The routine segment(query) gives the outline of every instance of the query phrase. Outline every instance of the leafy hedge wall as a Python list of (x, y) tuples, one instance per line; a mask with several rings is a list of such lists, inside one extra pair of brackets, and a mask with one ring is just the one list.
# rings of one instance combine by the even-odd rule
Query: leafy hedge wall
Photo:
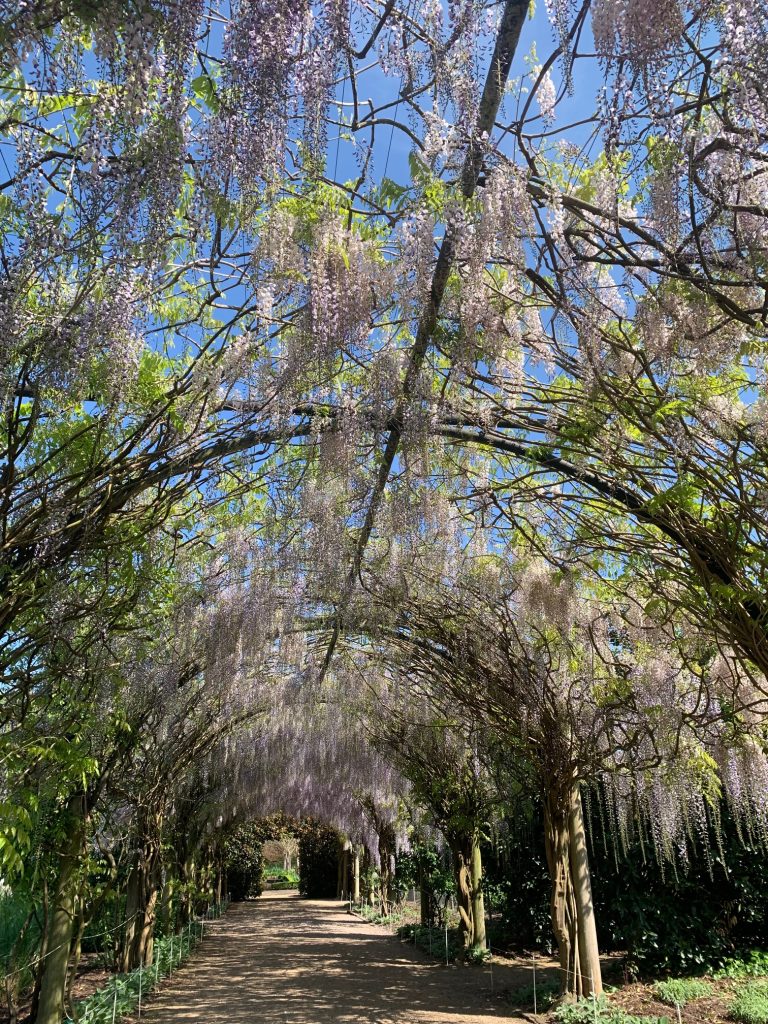
[(264, 840), (262, 827), (257, 823), (250, 823), (237, 827), (229, 833), (224, 843), (225, 865), (228, 889), (232, 900), (237, 901), (257, 897), (262, 894), (262, 858), (261, 851)]
[[(694, 973), (698, 970), (718, 966), (735, 952), (753, 948), (768, 948), (768, 906), (764, 895), (768, 888), (768, 856), (760, 845), (740, 836), (726, 809), (721, 810), (721, 838), (711, 835), (708, 855), (699, 840), (689, 854), (687, 864), (659, 866), (648, 846), (634, 845), (626, 853), (616, 852), (610, 839), (594, 834), (590, 846), (593, 893), (601, 949), (628, 951), (630, 968), (640, 972)], [(549, 882), (544, 853), (541, 823), (535, 814), (527, 826), (510, 834), (500, 846), (485, 848), (487, 903), (500, 914), (491, 931), (491, 943), (551, 949), (551, 929), (549, 923)]]
[(338, 863), (341, 840), (338, 830), (308, 819), (303, 821), (299, 837), (299, 891), (302, 896), (309, 898), (334, 898), (337, 892), (338, 872)]
[(312, 819), (295, 820), (280, 813), (237, 826), (228, 833), (224, 843), (225, 861), (228, 888), (232, 899), (238, 901), (259, 896), (263, 890), (263, 871), (262, 848), (265, 841), (276, 838), (285, 833), (293, 834), (299, 841), (299, 890), (301, 895), (310, 898), (333, 898), (336, 894), (339, 850), (341, 846), (341, 836), (337, 830)]

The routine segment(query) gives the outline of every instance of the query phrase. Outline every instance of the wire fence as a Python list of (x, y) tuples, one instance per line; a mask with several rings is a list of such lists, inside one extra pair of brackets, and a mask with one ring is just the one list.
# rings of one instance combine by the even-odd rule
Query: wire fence
[[(110, 982), (85, 999), (78, 1000), (72, 1008), (73, 1016), (65, 1016), (65, 1024), (113, 1024), (120, 1017), (136, 1011), (141, 1016), (143, 1000), (162, 978), (172, 975), (204, 937), (206, 922), (219, 918), (226, 911), (230, 901), (228, 897), (223, 901), (211, 904), (205, 914), (192, 918), (181, 931), (165, 936), (156, 937), (153, 941), (152, 963), (148, 965), (141, 963), (134, 971), (113, 975)], [(67, 941), (6, 972), (2, 978), (6, 992), (15, 978), (36, 968), (55, 952), (71, 944)], [(105, 937), (120, 932), (139, 916), (138, 912), (125, 919), (114, 927), (81, 936), (81, 943)]]
[[(516, 970), (529, 972), (530, 984), (517, 987), (530, 990), (529, 1003), (532, 1003), (534, 1018), (541, 1012), (548, 1012), (562, 990), (594, 991), (594, 979), (583, 972), (574, 972), (553, 961), (533, 953), (529, 961), (515, 956), (514, 965)], [(458, 929), (449, 926), (447, 910), (456, 911), (455, 898), (447, 897), (442, 908), (442, 921), (438, 924), (424, 926), (410, 922), (401, 914), (365, 913), (370, 907), (365, 902), (354, 903), (350, 897), (347, 901), (349, 912), (371, 923), (394, 927), (400, 922), (414, 929), (413, 941), (433, 958), (443, 960), (447, 967), (465, 951), (463, 945), (454, 940), (453, 935)], [(509, 957), (509, 953), (501, 948), (493, 949), (487, 932), (486, 944), (477, 960), (487, 963), (491, 996), (495, 995), (494, 958)], [(587, 1009), (592, 1012), (595, 1021), (600, 1022), (601, 999), (591, 995), (587, 997)], [(402, 903), (419, 904), (418, 890), (408, 892)], [(564, 978), (566, 983), (561, 986), (560, 980)]]
[(192, 919), (181, 932), (155, 940), (151, 965), (140, 964), (135, 970), (124, 974), (114, 975), (109, 984), (98, 990), (88, 998), (79, 1001), (72, 1007), (73, 1015), (65, 1018), (64, 1024), (115, 1024), (118, 1019), (129, 1014), (134, 1014), (141, 1019), (143, 1001), (163, 978), (172, 976), (204, 938), (206, 922), (221, 916), (229, 904), (229, 899), (212, 906), (206, 915)]

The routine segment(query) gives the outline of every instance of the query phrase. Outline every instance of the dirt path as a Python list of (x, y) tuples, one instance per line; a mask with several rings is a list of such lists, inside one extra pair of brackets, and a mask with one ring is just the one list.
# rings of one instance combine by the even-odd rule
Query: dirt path
[[(490, 967), (447, 967), (427, 960), (420, 952), (394, 938), (383, 929), (351, 916), (337, 902), (300, 900), (294, 893), (268, 892), (254, 903), (233, 905), (222, 920), (214, 924), (202, 948), (146, 1006), (145, 1024), (316, 1024), (496, 1024), (501, 1019), (520, 1022), (523, 1018), (510, 1015), (509, 1004), (492, 996)], [(529, 980), (521, 970), (496, 966), (494, 970), (494, 992)]]

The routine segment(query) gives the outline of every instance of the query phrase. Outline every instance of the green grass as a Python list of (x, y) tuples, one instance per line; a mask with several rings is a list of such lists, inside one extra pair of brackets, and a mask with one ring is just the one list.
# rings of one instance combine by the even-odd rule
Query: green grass
[(299, 880), (299, 876), (297, 872), (291, 869), (287, 869), (274, 865), (268, 865), (263, 868), (262, 875), (264, 882), (273, 885), (277, 883), (290, 883), (294, 887), (298, 886)]
[(731, 1007), (731, 1016), (741, 1024), (768, 1024), (768, 982), (752, 982), (743, 986), (737, 994)]
[(683, 1007), (688, 1003), (713, 994), (713, 987), (710, 983), (699, 979), (683, 978), (681, 979), (672, 979), (656, 982), (653, 987), (653, 992), (659, 1000), (669, 1005)]

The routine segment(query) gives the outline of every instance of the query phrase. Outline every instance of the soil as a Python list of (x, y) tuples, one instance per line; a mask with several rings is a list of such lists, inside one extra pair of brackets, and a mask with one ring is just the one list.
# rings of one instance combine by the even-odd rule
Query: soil
[[(728, 979), (716, 980), (709, 978), (714, 990), (712, 995), (692, 1001), (681, 1009), (679, 1020), (684, 1024), (733, 1024), (733, 1019), (729, 1014), (730, 1005), (739, 986), (748, 982)], [(611, 995), (611, 1004), (618, 1006), (635, 1015), (657, 1017), (668, 1017), (673, 1024), (678, 1024), (677, 1009), (661, 1002), (654, 995), (651, 983), (637, 982), (625, 985)]]
[(493, 963), (446, 967), (411, 946), (400, 942), (385, 928), (362, 921), (337, 902), (305, 900), (290, 892), (270, 891), (256, 901), (233, 905), (222, 920), (212, 924), (202, 948), (146, 1003), (145, 1024), (224, 1024), (401, 1024), (494, 1024), (501, 1019), (518, 1023), (532, 1018), (515, 1014), (508, 995), (512, 989), (530, 983), (530, 969), (521, 964), (494, 959)]

